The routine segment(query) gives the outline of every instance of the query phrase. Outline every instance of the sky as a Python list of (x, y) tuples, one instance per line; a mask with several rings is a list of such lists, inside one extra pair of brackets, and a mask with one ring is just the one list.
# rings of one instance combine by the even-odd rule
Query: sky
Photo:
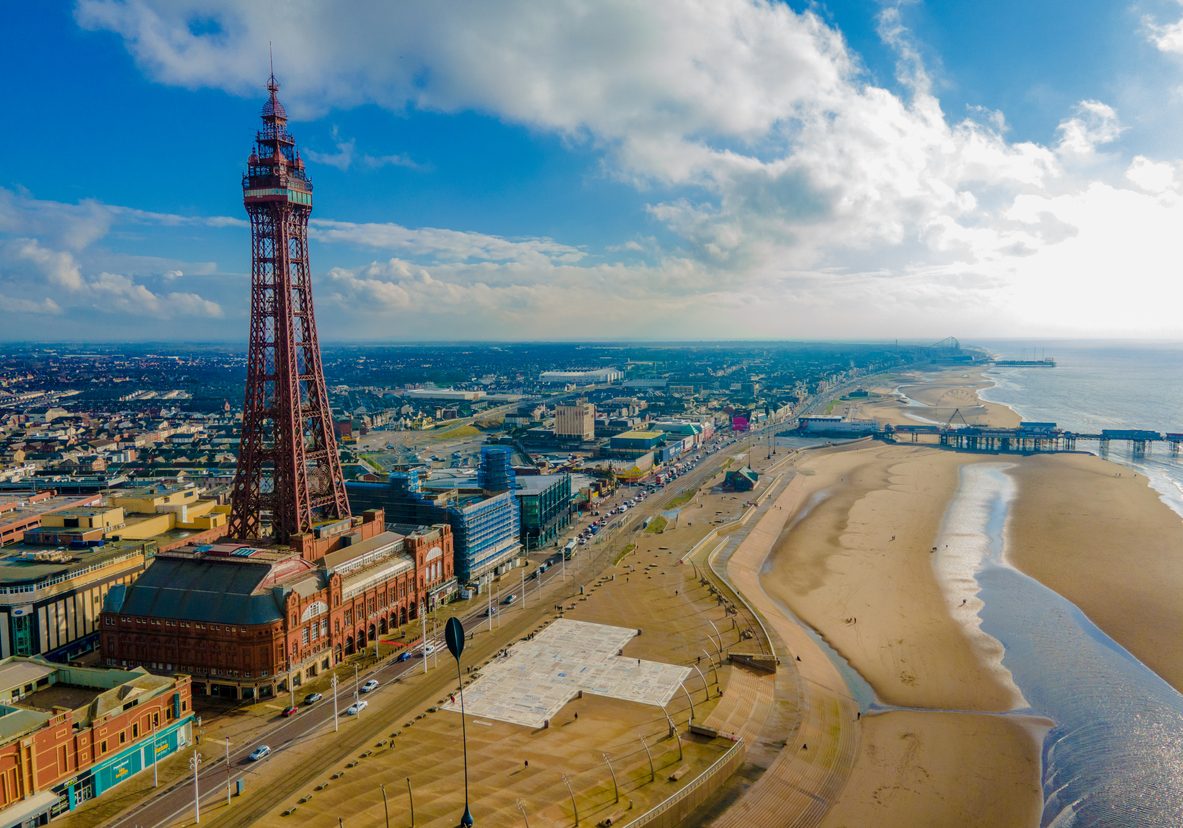
[(250, 244), (240, 181), (266, 95), (270, 45), (283, 103), (315, 188), (309, 248), (321, 341), (697, 339), (1183, 338), (1177, 309), (1183, 297), (1183, 4), (1180, 0), (546, 0), (473, 0), (444, 3), (188, 0), (80, 0), (14, 5), (0, 31), (0, 70), (6, 80), (0, 160), (0, 340), (100, 341), (163, 340), (246, 342), (249, 307)]

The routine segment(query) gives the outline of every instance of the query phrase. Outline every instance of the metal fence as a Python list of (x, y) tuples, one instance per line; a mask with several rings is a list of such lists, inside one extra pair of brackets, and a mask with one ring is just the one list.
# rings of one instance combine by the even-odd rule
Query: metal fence
[(672, 827), (682, 824), (688, 815), (705, 801), (708, 796), (714, 792), (715, 788), (712, 784), (731, 775), (738, 767), (745, 754), (744, 740), (740, 738), (710, 766), (680, 790), (675, 793), (638, 818), (627, 823), (624, 828), (642, 828), (642, 826), (654, 826), (658, 828)]

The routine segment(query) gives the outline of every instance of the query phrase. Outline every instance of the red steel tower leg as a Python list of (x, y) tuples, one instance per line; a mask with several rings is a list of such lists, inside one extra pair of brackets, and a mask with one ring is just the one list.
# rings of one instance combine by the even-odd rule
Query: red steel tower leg
[(312, 201), (312, 187), (287, 126), (286, 112), (277, 97), (278, 86), (273, 75), (268, 82), (269, 98), (262, 112), (264, 127), (259, 132), (243, 178), (244, 200), (252, 232), (252, 278), (250, 335), (245, 398), (238, 464), (233, 487), (229, 535), (241, 539), (262, 538), (269, 522), (273, 541), (286, 544), (293, 535), (310, 531), (316, 523), (349, 517), (350, 511), (334, 436), (315, 324), (309, 268), (307, 230)]

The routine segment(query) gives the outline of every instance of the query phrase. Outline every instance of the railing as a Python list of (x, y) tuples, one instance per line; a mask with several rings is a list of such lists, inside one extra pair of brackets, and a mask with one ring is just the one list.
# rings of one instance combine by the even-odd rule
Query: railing
[[(733, 745), (705, 770), (684, 787), (636, 819), (626, 824), (625, 828), (638, 828), (653, 824), (698, 791), (721, 776), (725, 777), (733, 773), (744, 755), (744, 741), (740, 737)], [(670, 825), (683, 824), (688, 813), (679, 813), (676, 821)], [(702, 803), (696, 802), (694, 807)]]

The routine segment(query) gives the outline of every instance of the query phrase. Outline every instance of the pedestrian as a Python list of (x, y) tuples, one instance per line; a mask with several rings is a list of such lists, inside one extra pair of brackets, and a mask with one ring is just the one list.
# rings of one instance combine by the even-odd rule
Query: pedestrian
[(529, 765), (528, 759), (526, 760), (524, 760), (524, 769), (528, 769)]

